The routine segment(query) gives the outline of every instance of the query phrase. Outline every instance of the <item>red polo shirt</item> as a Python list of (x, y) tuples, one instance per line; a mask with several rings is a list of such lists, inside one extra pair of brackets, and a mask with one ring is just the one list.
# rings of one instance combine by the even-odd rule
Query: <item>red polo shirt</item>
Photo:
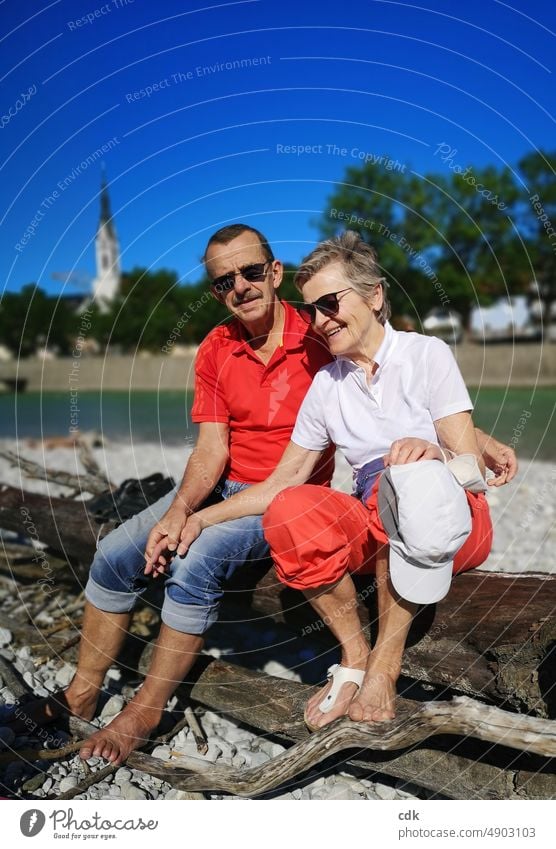
[[(195, 395), (191, 415), (193, 422), (223, 422), (229, 426), (229, 461), (224, 476), (236, 481), (254, 484), (265, 479), (276, 467), (290, 438), (300, 405), (316, 372), (332, 359), (325, 344), (289, 304), (282, 302), (285, 309), (285, 319), (282, 343), (265, 366), (253, 350), (241, 322), (236, 319), (211, 331), (199, 347), (195, 365)], [(333, 450), (329, 450), (322, 459), (311, 478), (312, 483), (329, 484), (333, 469)]]

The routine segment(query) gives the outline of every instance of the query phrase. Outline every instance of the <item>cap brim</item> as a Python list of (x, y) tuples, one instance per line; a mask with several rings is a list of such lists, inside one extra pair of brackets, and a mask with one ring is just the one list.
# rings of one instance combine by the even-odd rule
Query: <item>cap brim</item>
[(418, 604), (431, 604), (439, 601), (447, 595), (451, 586), (453, 561), (448, 561), (440, 566), (433, 567), (417, 565), (402, 557), (390, 546), (390, 576), (395, 590), (403, 599)]

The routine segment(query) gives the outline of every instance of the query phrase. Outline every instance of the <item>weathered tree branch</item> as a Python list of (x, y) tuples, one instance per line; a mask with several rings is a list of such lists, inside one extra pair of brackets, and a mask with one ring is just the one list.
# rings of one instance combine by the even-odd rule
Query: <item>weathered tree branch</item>
[(79, 493), (84, 492), (99, 494), (105, 491), (107, 487), (105, 480), (98, 476), (89, 474), (75, 475), (58, 470), (49, 469), (33, 461), (28, 460), (9, 450), (0, 449), (0, 455), (11, 462), (14, 466), (18, 467), (25, 473), (27, 477), (39, 479), (71, 488)]

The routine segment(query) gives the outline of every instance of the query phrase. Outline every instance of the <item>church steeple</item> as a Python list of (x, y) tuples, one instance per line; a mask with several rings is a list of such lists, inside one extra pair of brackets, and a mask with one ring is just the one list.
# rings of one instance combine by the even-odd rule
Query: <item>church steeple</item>
[(100, 216), (96, 238), (96, 257), (97, 275), (93, 285), (95, 299), (99, 302), (101, 309), (106, 309), (108, 305), (114, 298), (118, 292), (120, 280), (120, 265), (119, 246), (111, 209), (105, 170), (103, 164), (101, 179), (100, 204)]
[(101, 183), (100, 206), (100, 212), (99, 229), (104, 226), (111, 235), (115, 235), (115, 234), (112, 222), (112, 216), (106, 176), (106, 172), (104, 164), (101, 165)]

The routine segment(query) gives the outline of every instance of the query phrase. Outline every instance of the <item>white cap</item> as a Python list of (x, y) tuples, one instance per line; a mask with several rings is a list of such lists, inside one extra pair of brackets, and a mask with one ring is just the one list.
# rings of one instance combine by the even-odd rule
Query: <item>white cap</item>
[(429, 460), (388, 467), (381, 476), (378, 491), (378, 507), (383, 526), (389, 538), (390, 552), (390, 576), (395, 589), (401, 597), (413, 603), (428, 604), (439, 601), (447, 594), (451, 584), (453, 559), (471, 532), (471, 515), (465, 492), (446, 465), (436, 460)]

